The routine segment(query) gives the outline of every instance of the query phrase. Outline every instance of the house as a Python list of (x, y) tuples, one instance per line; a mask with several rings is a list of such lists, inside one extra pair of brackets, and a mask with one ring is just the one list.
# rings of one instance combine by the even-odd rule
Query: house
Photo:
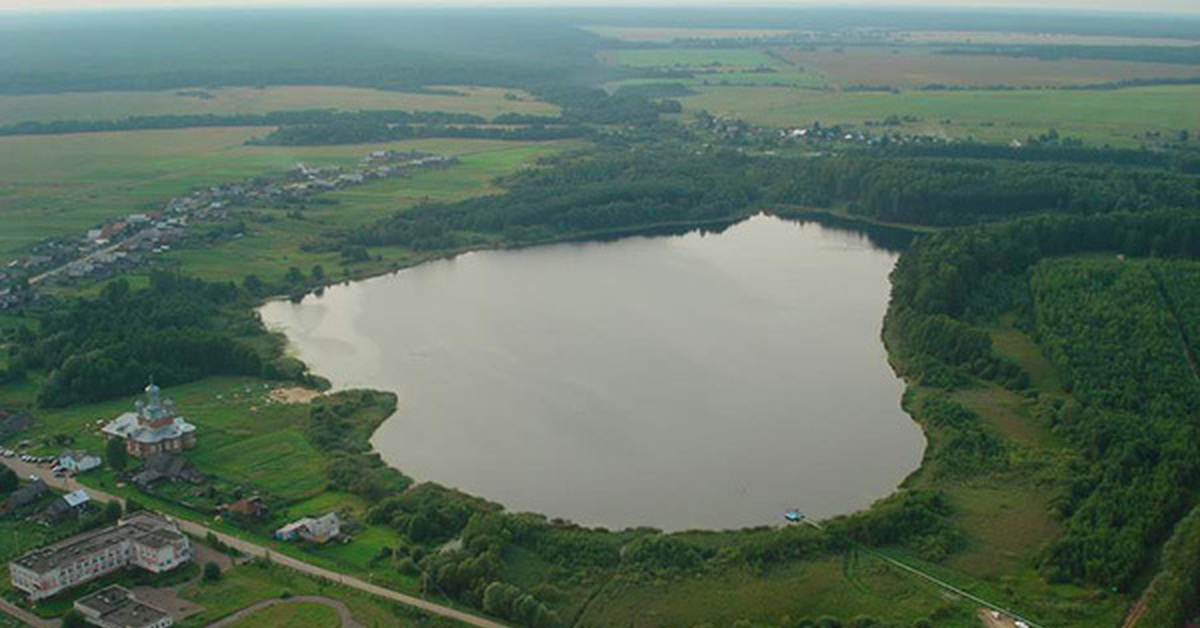
[(341, 522), (335, 513), (330, 513), (318, 518), (306, 517), (279, 528), (275, 533), (275, 538), (284, 541), (292, 541), (298, 538), (315, 543), (323, 544), (339, 535)]
[(179, 452), (194, 447), (196, 442), (195, 426), (176, 413), (172, 399), (161, 399), (159, 388), (152, 383), (146, 388), (147, 402), (137, 402), (134, 412), (126, 412), (104, 426), (101, 430), (109, 439), (124, 439), (129, 454), (139, 458), (147, 458), (155, 454)]
[(118, 585), (112, 585), (74, 601), (74, 607), (88, 622), (101, 628), (167, 628), (173, 625), (173, 618), (169, 613), (138, 600), (131, 591)]
[(137, 567), (157, 574), (169, 571), (192, 560), (192, 550), (189, 539), (170, 521), (149, 511), (138, 511), (119, 521), (117, 525), (86, 532), (55, 544), (26, 553), (9, 563), (12, 586), (34, 600), (44, 599), (130, 566)]
[(74, 474), (83, 473), (99, 467), (102, 462), (100, 457), (81, 450), (64, 450), (58, 459), (58, 463), (59, 467), (68, 472)]
[(41, 479), (37, 479), (29, 484), (13, 492), (4, 503), (3, 510), (7, 512), (32, 504), (48, 492), (48, 487)]
[(185, 482), (193, 484), (203, 484), (208, 479), (193, 466), (191, 462), (181, 457), (170, 454), (155, 454), (146, 459), (136, 473), (129, 478), (132, 483), (144, 490), (148, 489), (155, 484), (162, 481), (179, 482)]
[(38, 518), (47, 522), (63, 521), (69, 519), (77, 518), (80, 512), (85, 509), (90, 501), (90, 496), (85, 490), (81, 489), (66, 494), (52, 502), (48, 507), (38, 514)]

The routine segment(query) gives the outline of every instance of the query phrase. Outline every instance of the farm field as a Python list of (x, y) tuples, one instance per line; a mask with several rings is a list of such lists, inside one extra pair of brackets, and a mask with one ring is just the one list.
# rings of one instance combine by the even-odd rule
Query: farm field
[(894, 35), (894, 39), (914, 43), (950, 43), (961, 44), (966, 43), (1015, 44), (1092, 45), (1103, 46), (1194, 46), (1200, 44), (1197, 40), (1160, 37), (1140, 37), (1109, 35), (1091, 35), (1064, 33), (1047, 33), (984, 31), (909, 31)]
[[(417, 140), (381, 144), (308, 147), (263, 147), (243, 145), (246, 140), (266, 132), (268, 128), (238, 127), (0, 138), (0, 214), (6, 218), (8, 227), (0, 235), (0, 260), (11, 257), (24, 248), (46, 237), (80, 232), (107, 219), (156, 206), (195, 186), (233, 182), (268, 173), (285, 171), (299, 162), (327, 165), (351, 165), (373, 149), (422, 150), (463, 156), (464, 165), (442, 172), (420, 174), (416, 177), (436, 175), (421, 194), (427, 197), (463, 183), (455, 178), (459, 173), (482, 185), (528, 158), (567, 144), (511, 142), (492, 140)], [(351, 194), (370, 196), (372, 185), (390, 186), (393, 193), (410, 179), (379, 182), (353, 190)], [(388, 203), (386, 197), (375, 196), (375, 211)]]
[(751, 122), (771, 126), (807, 125), (817, 121), (824, 125), (843, 124), (861, 125), (871, 120), (880, 121), (892, 115), (917, 117), (921, 121), (905, 125), (906, 131), (960, 138), (972, 136), (989, 141), (1021, 140), (1056, 127), (1060, 134), (1079, 137), (1090, 143), (1120, 146), (1138, 146), (1138, 136), (1150, 132), (1170, 134), (1189, 128), (1194, 134), (1200, 127), (1200, 110), (1192, 105), (1200, 96), (1200, 86), (1161, 86), (1094, 92), (1043, 90), (1012, 91), (918, 92), (809, 92), (777, 88), (711, 87), (703, 88), (702, 93), (681, 99), (686, 109), (741, 117)]
[(617, 53), (615, 62), (620, 65), (636, 67), (682, 67), (697, 68), (717, 65), (751, 67), (775, 65), (775, 61), (761, 50), (749, 48), (653, 48), (651, 49), (629, 49), (621, 50)]
[(712, 85), (772, 86), (814, 89), (823, 89), (829, 86), (829, 79), (817, 68), (788, 63), (767, 53), (765, 49), (668, 48), (664, 49), (641, 49), (610, 51), (606, 57), (609, 65), (642, 68), (658, 68), (664, 70), (686, 70), (695, 74), (690, 78), (635, 78), (610, 82), (606, 87), (611, 91), (621, 86), (645, 83), (679, 83), (693, 87)]
[(507, 112), (546, 115), (558, 113), (555, 106), (538, 101), (527, 93), (517, 90), (470, 86), (448, 86), (437, 88), (458, 93), (421, 93), (332, 86), (272, 86), (261, 88), (237, 87), (210, 89), (68, 93), (0, 96), (0, 125), (29, 121), (79, 120), (105, 120), (136, 116), (148, 116), (172, 114), (247, 114), (289, 110), (324, 109), (356, 110), (365, 109), (394, 109), (470, 113), (490, 118)]
[[(279, 279), (294, 265), (307, 273), (314, 264), (321, 264), (328, 276), (335, 277), (377, 272), (410, 264), (417, 260), (410, 252), (394, 247), (371, 248), (376, 259), (366, 265), (345, 266), (337, 252), (313, 252), (302, 250), (302, 245), (330, 229), (346, 229), (365, 224), (408, 206), (425, 201), (448, 201), (497, 192), (493, 180), (546, 156), (578, 144), (571, 141), (529, 143), (488, 140), (418, 140), (378, 146), (401, 150), (423, 150), (459, 156), (460, 163), (447, 169), (418, 172), (407, 178), (376, 181), (328, 194), (324, 197), (335, 204), (311, 204), (299, 219), (284, 209), (264, 209), (263, 214), (271, 220), (249, 223), (246, 236), (220, 245), (179, 248), (165, 256), (190, 274), (204, 279), (217, 280), (256, 274), (265, 279)], [(355, 157), (377, 146), (358, 147)]]
[(1082, 59), (1047, 60), (1014, 57), (939, 54), (932, 48), (904, 46), (862, 46), (858, 47), (808, 49), (795, 47), (773, 48), (774, 53), (798, 65), (815, 69), (840, 85), (885, 85), (901, 88), (911, 88), (934, 84), (961, 86), (998, 86), (1033, 87), (1094, 84), (1142, 78), (1188, 78), (1200, 75), (1200, 68), (1194, 65)]
[(656, 27), (602, 26), (589, 26), (584, 29), (602, 36), (631, 42), (668, 42), (689, 39), (734, 39), (776, 37), (789, 35), (795, 31), (784, 29), (722, 28)]

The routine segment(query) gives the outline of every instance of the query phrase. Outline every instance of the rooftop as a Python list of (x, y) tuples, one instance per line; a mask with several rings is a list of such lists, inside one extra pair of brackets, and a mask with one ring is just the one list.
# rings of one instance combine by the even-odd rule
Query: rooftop
[(168, 613), (143, 603), (136, 599), (130, 591), (118, 585), (113, 585), (75, 601), (75, 606), (82, 611), (87, 611), (101, 618), (106, 625), (120, 626), (130, 628), (138, 628), (155, 625), (167, 617)]
[(126, 541), (136, 539), (141, 543), (141, 537), (153, 532), (171, 534), (178, 538), (182, 536), (168, 521), (156, 515), (142, 511), (135, 513), (121, 521), (118, 525), (84, 533), (46, 547), (31, 551), (13, 560), (13, 563), (38, 573), (42, 573), (71, 564), (85, 557)]
[(118, 585), (112, 585), (83, 597), (74, 603), (82, 609), (90, 610), (98, 615), (104, 615), (113, 611), (127, 603), (133, 597), (130, 591)]

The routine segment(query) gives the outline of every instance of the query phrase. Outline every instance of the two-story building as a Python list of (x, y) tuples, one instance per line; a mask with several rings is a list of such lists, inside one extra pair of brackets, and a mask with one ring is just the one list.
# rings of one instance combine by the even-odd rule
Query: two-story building
[(117, 525), (84, 533), (52, 545), (29, 552), (13, 560), (9, 565), (12, 585), (33, 600), (46, 598), (129, 566), (134, 566), (156, 573), (168, 571), (191, 560), (192, 550), (189, 539), (171, 522), (155, 514), (140, 510), (121, 520)]

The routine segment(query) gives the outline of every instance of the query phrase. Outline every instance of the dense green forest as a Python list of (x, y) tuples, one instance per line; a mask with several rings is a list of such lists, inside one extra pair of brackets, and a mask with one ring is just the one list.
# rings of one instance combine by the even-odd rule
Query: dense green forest
[[(252, 375), (285, 376), (274, 355), (257, 350), (253, 339), (267, 337), (252, 309), (253, 297), (231, 283), (211, 283), (163, 272), (155, 272), (148, 288), (133, 291), (123, 278), (108, 284), (96, 299), (70, 299), (42, 313), (35, 333), (25, 326), (11, 350), (10, 367), (16, 373), (47, 372), (38, 394), (38, 404), (53, 407), (125, 396), (141, 389), (150, 378), (167, 387), (213, 375)], [(298, 378), (304, 375), (302, 366), (289, 374)]]
[(369, 246), (398, 244), (419, 249), (451, 249), (480, 244), (502, 235), (508, 243), (534, 242), (559, 237), (661, 224), (731, 219), (757, 210), (791, 206), (845, 208), (852, 214), (879, 220), (930, 225), (954, 225), (1046, 212), (1088, 215), (1112, 212), (1200, 206), (1200, 177), (1159, 169), (1140, 169), (1103, 165), (901, 157), (873, 157), (857, 155), (812, 159), (753, 156), (729, 150), (699, 154), (681, 149), (641, 147), (635, 151), (617, 150), (566, 158), (553, 167), (526, 172), (501, 182), (509, 193), (455, 203), (419, 206), (341, 237), (345, 243)]
[(489, 12), (404, 11), (313, 9), (287, 12), (264, 10), (230, 12), (197, 10), (153, 13), (125, 12), (87, 16), (46, 14), (21, 16), (20, 28), (9, 28), (0, 39), (0, 92), (13, 94), (63, 91), (150, 90), (200, 86), (311, 85), (347, 85), (397, 89), (421, 89), (429, 85), (532, 85), (587, 77), (591, 71), (591, 52), (598, 35), (526, 15)]
[[(1182, 329), (1194, 326), (1193, 311), (1173, 307), (1168, 294), (1195, 293), (1197, 266), (1193, 263), (1124, 261), (1116, 255), (1196, 258), (1200, 253), (1200, 216), (1188, 211), (1165, 211), (1140, 214), (1118, 213), (1099, 216), (1048, 216), (950, 231), (924, 238), (902, 258), (893, 275), (893, 298), (886, 323), (896, 352), (917, 368), (934, 373), (955, 365), (911, 338), (910, 325), (898, 323), (905, 319), (956, 321), (936, 327), (945, 335), (938, 346), (969, 346), (984, 360), (993, 354), (988, 342), (963, 343), (963, 338), (978, 338), (978, 324), (1005, 310), (1016, 310), (1066, 378), (1077, 404), (1061, 408), (1053, 427), (1078, 447), (1087, 463), (1075, 472), (1056, 506), (1066, 525), (1061, 537), (1043, 554), (1043, 570), (1051, 580), (1075, 579), (1120, 587), (1129, 587), (1153, 557), (1153, 548), (1167, 538), (1200, 489), (1200, 447), (1194, 427), (1200, 388), (1184, 347)], [(1107, 252), (1104, 259), (1050, 261), (1060, 255)]]

